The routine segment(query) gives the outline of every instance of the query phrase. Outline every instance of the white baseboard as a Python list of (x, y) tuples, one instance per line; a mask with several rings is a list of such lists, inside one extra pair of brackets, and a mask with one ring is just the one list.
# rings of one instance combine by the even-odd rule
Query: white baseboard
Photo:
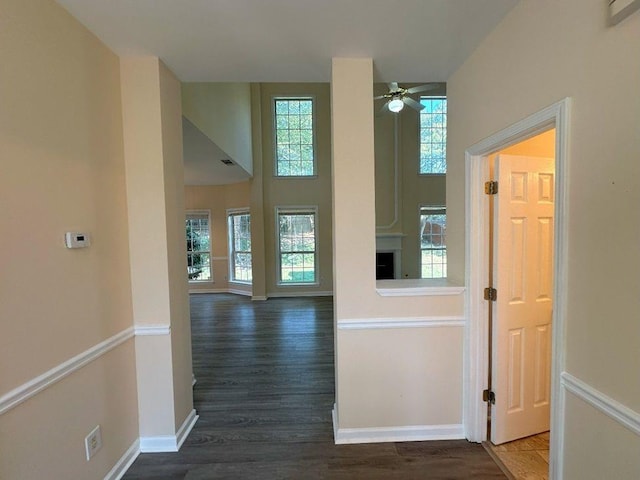
[(230, 288), (226, 291), (229, 293), (245, 296), (252, 296), (252, 292), (250, 291), (233, 288)]
[(124, 475), (136, 459), (140, 453), (140, 442), (137, 438), (132, 445), (127, 450), (110, 471), (105, 475), (104, 480), (120, 480)]
[(229, 293), (238, 295), (249, 296), (253, 295), (251, 291), (243, 290), (235, 288), (221, 288), (217, 289), (190, 289), (188, 294), (201, 294), (224, 293)]
[(175, 435), (158, 435), (154, 437), (140, 437), (140, 452), (145, 453), (176, 452), (181, 449), (180, 448), (189, 434), (189, 433), (199, 418), (194, 408), (187, 416)]
[(197, 414), (195, 409), (192, 410), (187, 417), (179, 429), (176, 435), (177, 439), (177, 449), (179, 450), (196, 423), (199, 418)]
[(140, 437), (140, 449), (141, 453), (151, 453), (174, 452), (178, 452), (176, 435), (161, 435), (163, 436)]
[(217, 289), (189, 289), (188, 293), (191, 294), (202, 294), (221, 293), (228, 293), (228, 289), (219, 288)]
[(429, 425), (386, 427), (356, 428), (342, 429), (338, 428), (337, 421), (337, 414), (334, 406), (332, 414), (334, 429), (334, 440), (335, 444), (349, 444), (372, 443), (413, 441), (419, 441), (465, 439), (463, 424), (438, 425)]
[(565, 371), (561, 375), (561, 383), (566, 390), (617, 422), (637, 435), (640, 435), (640, 413), (635, 411), (628, 407), (613, 399), (586, 383), (573, 376)]
[(330, 291), (288, 292), (273, 292), (269, 293), (265, 296), (252, 296), (252, 292), (233, 288), (222, 288), (218, 289), (193, 289), (189, 290), (189, 294), (200, 294), (223, 293), (228, 293), (246, 296), (251, 296), (251, 299), (255, 301), (264, 301), (270, 298), (306, 297), (332, 296), (334, 292)]
[(140, 453), (176, 452), (180, 449), (199, 417), (194, 408), (187, 417), (175, 435), (160, 436), (152, 437), (141, 437), (134, 442), (118, 461), (111, 470), (104, 478), (104, 480), (120, 480), (133, 463)]
[(277, 298), (300, 297), (311, 297), (330, 296), (334, 295), (332, 291), (298, 291), (294, 292), (275, 292), (267, 293), (267, 298)]
[(267, 297), (265, 296), (252, 296), (251, 300), (254, 301), (266, 301), (267, 299)]
[(175, 435), (163, 435), (148, 437), (140, 437), (140, 452), (145, 453), (178, 452), (180, 448), (199, 417), (194, 409), (189, 414)]

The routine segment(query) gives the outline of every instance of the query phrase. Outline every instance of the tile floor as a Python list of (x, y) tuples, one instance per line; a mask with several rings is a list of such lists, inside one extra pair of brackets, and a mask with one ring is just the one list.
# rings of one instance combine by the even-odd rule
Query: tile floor
[(491, 449), (509, 471), (515, 480), (548, 480), (549, 460), (549, 432), (539, 434), (497, 446), (490, 444)]

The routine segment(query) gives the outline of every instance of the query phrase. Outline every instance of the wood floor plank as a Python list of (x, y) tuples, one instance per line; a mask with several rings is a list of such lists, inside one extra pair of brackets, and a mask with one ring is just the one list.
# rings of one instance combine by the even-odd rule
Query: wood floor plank
[(253, 302), (246, 297), (224, 294), (201, 294), (191, 296), (193, 367), (197, 382), (194, 388), (194, 406), (201, 417), (178, 453), (141, 454), (123, 478), (127, 480), (276, 479), (386, 479), (448, 479), (506, 479), (501, 471), (481, 446), (462, 441), (387, 443), (361, 445), (334, 445), (331, 412), (334, 400), (333, 302), (330, 297), (277, 298), (262, 302)]

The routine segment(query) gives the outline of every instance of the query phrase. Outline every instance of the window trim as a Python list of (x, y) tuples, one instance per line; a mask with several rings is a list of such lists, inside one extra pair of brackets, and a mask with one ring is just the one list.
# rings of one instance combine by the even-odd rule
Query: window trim
[[(316, 287), (320, 285), (319, 245), (319, 218), (317, 206), (275, 206), (275, 229), (276, 273), (276, 285), (279, 287)], [(281, 262), (280, 237), (279, 218), (281, 214), (308, 214), (313, 212), (314, 218), (314, 237), (315, 241), (314, 260), (314, 268), (315, 278), (314, 282), (283, 282), (281, 278)]]
[[(422, 142), (421, 141), (421, 118), (419, 112), (418, 116), (417, 129), (418, 149), (417, 168), (418, 176), (423, 177), (441, 177), (446, 176), (448, 169), (448, 155), (446, 149), (445, 151), (445, 173), (438, 173), (428, 172), (424, 173), (420, 171), (421, 162), (420, 155)], [(447, 121), (445, 126), (445, 130), (447, 133), (447, 139), (448, 137), (448, 96), (445, 94), (441, 95), (421, 95), (419, 98), (419, 102), (424, 98), (430, 98), (443, 99), (447, 100)], [(447, 143), (445, 141), (445, 150)]]
[[(273, 157), (272, 176), (275, 179), (316, 179), (318, 176), (317, 153), (317, 106), (316, 95), (312, 94), (303, 94), (299, 95), (271, 95), (271, 102), (272, 138), (272, 153)], [(275, 102), (278, 100), (312, 100), (312, 120), (313, 124), (312, 129), (313, 170), (313, 175), (278, 175), (277, 136), (277, 126)]]
[[(227, 231), (228, 253), (228, 272), (229, 278), (228, 282), (243, 285), (252, 285), (252, 280), (248, 281), (242, 280), (236, 280), (234, 277), (235, 271), (234, 269), (235, 265), (234, 252), (235, 254), (234, 243), (233, 230), (231, 227), (231, 220), (232, 216), (243, 215), (249, 215), (251, 221), (251, 215), (249, 207), (245, 208), (234, 208), (226, 210), (227, 220)], [(253, 261), (252, 250), (248, 252), (251, 256), (251, 260)], [(251, 265), (251, 274), (252, 272), (253, 265)]]
[[(213, 260), (213, 248), (211, 224), (211, 210), (207, 209), (196, 209), (194, 210), (185, 210), (185, 222), (189, 215), (207, 215), (209, 242), (210, 250), (209, 248), (208, 252), (210, 259), (210, 278), (206, 280), (192, 280), (188, 278), (188, 273), (187, 271), (188, 284), (198, 284), (215, 283), (214, 277)], [(185, 233), (185, 261), (189, 253), (188, 246), (186, 243), (186, 231)]]
[[(445, 229), (446, 225), (447, 209), (445, 205), (423, 205), (425, 204), (419, 206), (418, 211), (418, 257), (419, 261), (418, 265), (419, 273), (419, 279), (424, 280), (431, 280), (448, 279), (448, 268), (447, 269), (447, 275), (442, 277), (422, 277), (422, 254), (423, 250), (422, 245), (422, 232), (420, 226), (421, 217), (425, 209), (432, 215), (445, 215)], [(446, 234), (445, 236), (445, 243), (444, 248), (436, 250), (444, 250), (446, 256), (449, 253), (446, 245)], [(448, 261), (446, 266), (448, 267)]]

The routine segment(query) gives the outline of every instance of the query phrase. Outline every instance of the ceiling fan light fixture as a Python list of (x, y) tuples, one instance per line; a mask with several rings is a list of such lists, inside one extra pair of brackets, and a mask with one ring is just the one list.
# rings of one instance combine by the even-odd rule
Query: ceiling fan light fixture
[(390, 100), (388, 104), (388, 108), (391, 112), (396, 113), (400, 112), (403, 108), (404, 104), (403, 100), (397, 97), (396, 97), (391, 100)]

